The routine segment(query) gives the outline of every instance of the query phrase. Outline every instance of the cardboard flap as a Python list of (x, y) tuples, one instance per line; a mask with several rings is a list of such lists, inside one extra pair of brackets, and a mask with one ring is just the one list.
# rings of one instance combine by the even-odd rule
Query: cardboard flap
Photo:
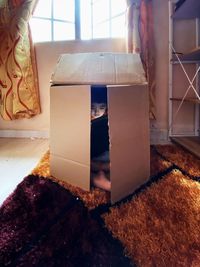
[(146, 84), (146, 80), (145, 75), (139, 54), (130, 54), (110, 53), (106, 53), (100, 52), (98, 53), (89, 53), (69, 54), (65, 54), (61, 55), (51, 79), (52, 84)]
[(85, 190), (89, 191), (90, 189), (90, 166), (83, 165), (66, 159), (64, 157), (60, 157), (51, 153), (50, 160), (50, 169), (51, 175), (57, 178), (59, 178), (66, 182), (79, 187)]
[(90, 86), (86, 85), (80, 86), (53, 86), (50, 90), (50, 141), (51, 163), (51, 174), (82, 188), (89, 190), (90, 182), (90, 132), (91, 110), (91, 99)]
[(110, 147), (110, 160), (111, 164), (110, 166), (111, 188), (111, 202), (114, 203), (132, 193), (149, 178), (150, 172), (150, 154), (149, 131), (148, 97), (148, 91), (147, 86), (113, 86), (108, 88), (108, 104), (109, 125)]

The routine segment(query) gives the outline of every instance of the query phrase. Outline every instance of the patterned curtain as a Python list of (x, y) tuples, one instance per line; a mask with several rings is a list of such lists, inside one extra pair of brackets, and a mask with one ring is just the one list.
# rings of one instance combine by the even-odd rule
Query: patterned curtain
[(1, 115), (4, 120), (12, 120), (22, 118), (29, 118), (41, 112), (40, 107), (38, 85), (37, 72), (34, 49), (33, 48), (28, 22), (32, 14), (37, 1), (38, 0), (0, 0), (0, 111)]
[(140, 53), (142, 62), (145, 70), (146, 76), (148, 82), (149, 90), (150, 111), (149, 111), (151, 120), (156, 118), (155, 95), (155, 86), (156, 88), (155, 80), (155, 51), (153, 29), (153, 5), (152, 0), (127, 0), (127, 24), (128, 28), (127, 41), (127, 49), (129, 53)]

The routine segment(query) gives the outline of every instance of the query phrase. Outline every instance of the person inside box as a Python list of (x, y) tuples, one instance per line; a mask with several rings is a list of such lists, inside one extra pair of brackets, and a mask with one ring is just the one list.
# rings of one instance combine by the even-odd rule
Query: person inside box
[(109, 134), (107, 108), (107, 90), (106, 86), (92, 86), (92, 92), (91, 97), (92, 105), (91, 116), (91, 181), (93, 185), (107, 191), (111, 191), (110, 170), (109, 147)]

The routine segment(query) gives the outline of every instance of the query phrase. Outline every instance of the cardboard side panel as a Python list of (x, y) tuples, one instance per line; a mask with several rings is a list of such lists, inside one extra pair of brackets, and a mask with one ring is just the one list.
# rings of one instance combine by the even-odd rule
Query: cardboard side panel
[(90, 179), (87, 178), (90, 177), (90, 167), (88, 166), (82, 165), (76, 162), (74, 162), (67, 160), (62, 157), (59, 157), (55, 155), (51, 154), (50, 161), (50, 169), (51, 175), (73, 185), (89, 191), (90, 189)]
[(143, 85), (139, 86), (108, 86), (108, 104), (109, 124), (110, 146), (110, 157), (111, 165), (110, 169), (111, 181), (111, 202), (113, 203), (132, 193), (137, 188), (145, 182), (149, 178), (150, 172), (150, 154), (149, 131), (148, 94), (147, 86)]
[[(60, 169), (56, 165), (52, 157), (51, 162), (51, 167), (52, 175), (58, 178), (66, 177), (70, 181), (74, 179), (74, 184), (80, 186), (83, 184), (88, 188), (90, 178), (89, 174), (84, 176), (80, 169), (75, 170), (75, 166), (81, 165), (89, 167), (90, 165), (90, 118), (91, 114), (90, 86), (86, 85), (79, 86), (78, 84), (74, 86), (54, 86), (50, 88), (50, 149), (51, 155), (57, 156), (61, 159), (71, 162), (70, 166), (74, 165), (74, 171), (75, 175), (72, 175), (71, 169), (67, 172), (67, 167), (69, 164)], [(82, 181), (83, 177), (86, 181)]]
[(90, 118), (91, 114), (90, 107), (90, 86), (80, 86), (77, 85), (73, 86), (59, 86), (51, 87), (50, 98), (50, 148), (52, 153), (73, 161), (76, 161), (82, 164), (89, 165), (90, 163)]

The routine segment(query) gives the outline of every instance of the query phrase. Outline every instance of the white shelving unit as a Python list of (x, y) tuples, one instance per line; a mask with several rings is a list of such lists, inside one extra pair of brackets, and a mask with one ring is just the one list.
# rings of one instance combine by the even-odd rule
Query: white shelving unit
[[(175, 0), (169, 0), (169, 136), (171, 140), (181, 145), (199, 157), (200, 157), (200, 85), (199, 81), (200, 73), (200, 29), (199, 25), (200, 11), (200, 0), (185, 0), (180, 7), (175, 10), (175, 4), (179, 1)], [(183, 25), (192, 25), (194, 34), (194, 38), (190, 38), (190, 31), (188, 38), (185, 35), (188, 29), (184, 33), (184, 29), (179, 31), (183, 36), (182, 51), (180, 51), (180, 44), (177, 49), (176, 31), (174, 29), (178, 23), (186, 23)], [(189, 51), (184, 51), (184, 47), (191, 43), (196, 45)], [(182, 130), (176, 128), (178, 124), (181, 124)], [(179, 83), (177, 83), (176, 74), (179, 74)], [(189, 128), (187, 124), (190, 118), (190, 130), (187, 130)], [(177, 119), (179, 116), (179, 122), (177, 123)], [(181, 39), (179, 35), (179, 44)], [(180, 73), (182, 73), (182, 79)], [(184, 126), (186, 130), (183, 130)], [(180, 122), (182, 118), (182, 122)], [(186, 88), (179, 88), (184, 87)]]

